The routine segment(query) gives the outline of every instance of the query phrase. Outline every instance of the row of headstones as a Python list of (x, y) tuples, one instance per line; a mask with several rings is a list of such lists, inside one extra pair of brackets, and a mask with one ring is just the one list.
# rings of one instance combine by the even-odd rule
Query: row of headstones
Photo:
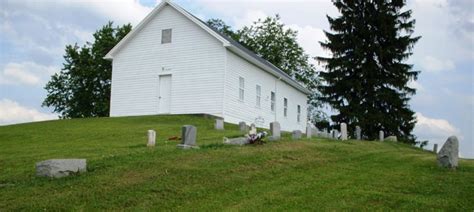
[[(343, 140), (348, 140), (348, 136), (347, 125), (346, 123), (342, 123), (341, 122), (340, 127), (341, 132), (337, 131), (339, 130), (334, 129), (329, 132), (327, 130), (323, 131), (319, 131), (317, 128), (313, 128), (310, 124), (307, 125), (306, 134), (308, 138), (311, 138), (313, 134), (319, 137), (338, 139), (340, 133), (340, 139)], [(397, 140), (396, 136), (390, 136), (385, 138), (384, 136), (384, 132), (383, 131), (379, 131), (379, 141), (385, 141), (383, 140), (393, 141), (397, 141)], [(362, 130), (360, 126), (356, 126), (355, 129), (355, 139), (358, 140), (362, 140)]]
[[(73, 174), (81, 173), (86, 171), (86, 159), (50, 159), (52, 160), (41, 161), (36, 164), (36, 174), (39, 176), (43, 176), (57, 178), (64, 177)], [(459, 147), (458, 140), (455, 136), (450, 136), (438, 154), (437, 152), (438, 144), (435, 144), (433, 150), (437, 155), (438, 164), (442, 167), (452, 168), (456, 168), (458, 164)], [(190, 125), (184, 125), (182, 128), (182, 139), (181, 144), (177, 144), (179, 148), (187, 149), (194, 148), (200, 148), (196, 145), (197, 127)], [(278, 122), (271, 122), (270, 127), (271, 135), (270, 140), (275, 141), (281, 138), (280, 125)], [(148, 141), (147, 146), (155, 146), (156, 140), (156, 132), (153, 130), (148, 130)], [(347, 139), (347, 129), (344, 123), (341, 126), (341, 137)], [(300, 139), (302, 135), (301, 131), (295, 130), (292, 134), (292, 139)], [(307, 130), (307, 135), (310, 139), (314, 131), (310, 126)], [(360, 127), (356, 127), (356, 132), (359, 136), (356, 138), (360, 138)], [(383, 133), (382, 131), (380, 138), (383, 138)], [(335, 134), (333, 130), (333, 138)]]

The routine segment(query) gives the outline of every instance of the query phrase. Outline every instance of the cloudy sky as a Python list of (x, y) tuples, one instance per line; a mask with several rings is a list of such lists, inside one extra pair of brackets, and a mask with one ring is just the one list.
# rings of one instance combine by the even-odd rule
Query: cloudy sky
[[(135, 26), (157, 4), (155, 0), (0, 0), (0, 125), (51, 119), (58, 117), (48, 108), (42, 108), (41, 104), (46, 94), (43, 88), (51, 75), (61, 69), (65, 45), (74, 43), (83, 44), (87, 41), (92, 41), (92, 33), (111, 19), (117, 24), (131, 23)], [(472, 0), (409, 0), (406, 7), (413, 10), (413, 15), (417, 22), (414, 34), (422, 36), (409, 62), (414, 64), (415, 69), (422, 71), (418, 81), (410, 84), (419, 90), (410, 103), (417, 114), (418, 123), (414, 131), (420, 140), (430, 140), (430, 148), (433, 143), (442, 144), (449, 135), (457, 135), (460, 140), (462, 157), (474, 158), (473, 132), (474, 128), (474, 4)], [(270, 15), (280, 14), (284, 23), (299, 32), (298, 40), (310, 56), (328, 55), (317, 43), (325, 39), (323, 31), (329, 28), (325, 15), (339, 15), (329, 0), (173, 0), (177, 3), (201, 19), (220, 18), (236, 29), (249, 24), (256, 19)]]

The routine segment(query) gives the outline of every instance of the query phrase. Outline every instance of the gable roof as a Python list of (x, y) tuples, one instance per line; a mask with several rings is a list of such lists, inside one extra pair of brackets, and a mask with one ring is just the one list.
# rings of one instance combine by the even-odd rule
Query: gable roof
[(207, 32), (218, 40), (222, 42), (223, 46), (250, 62), (282, 80), (298, 90), (306, 94), (311, 94), (311, 91), (310, 91), (283, 71), (268, 61), (262, 58), (246, 48), (236, 41), (223, 34), (206, 23), (174, 3), (170, 2), (170, 0), (163, 0), (160, 4), (153, 9), (146, 17), (115, 46), (105, 55), (104, 59), (113, 60), (114, 55), (132, 38), (146, 25), (151, 21), (153, 17), (167, 5), (173, 8), (189, 19)]

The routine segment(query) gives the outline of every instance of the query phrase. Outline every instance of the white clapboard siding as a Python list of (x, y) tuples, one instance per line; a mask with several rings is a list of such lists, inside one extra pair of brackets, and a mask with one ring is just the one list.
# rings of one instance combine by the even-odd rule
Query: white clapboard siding
[[(121, 116), (158, 114), (159, 74), (171, 74), (171, 114), (186, 114), (203, 113), (222, 116), (223, 106), (223, 83), (225, 64), (225, 50), (222, 43), (170, 6), (165, 6), (156, 16), (131, 39), (126, 43), (114, 57), (113, 64), (110, 116)], [(172, 42), (168, 44), (161, 44), (161, 30), (172, 28)]]
[[(268, 128), (270, 122), (276, 121), (280, 122), (282, 130), (288, 131), (297, 130), (305, 130), (307, 119), (306, 115), (307, 107), (307, 96), (279, 79), (238, 56), (230, 51), (227, 51), (227, 66), (225, 78), (224, 120), (227, 122), (236, 123), (243, 121), (249, 124), (254, 123), (259, 118), (265, 121), (258, 127), (263, 127)], [(244, 101), (239, 100), (239, 77), (245, 78), (245, 96)], [(256, 84), (261, 85), (261, 107), (256, 106)], [(275, 91), (276, 95), (276, 105), (275, 112), (271, 112), (271, 91)], [(283, 99), (285, 96), (288, 100), (288, 111), (286, 119), (283, 114)], [(297, 110), (296, 108), (298, 104), (301, 105), (301, 121), (297, 123)]]

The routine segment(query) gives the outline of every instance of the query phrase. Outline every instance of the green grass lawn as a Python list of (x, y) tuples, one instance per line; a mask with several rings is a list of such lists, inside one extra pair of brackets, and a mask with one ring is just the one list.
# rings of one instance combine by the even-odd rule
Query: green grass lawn
[[(226, 131), (213, 130), (213, 120), (197, 116), (147, 116), (139, 117), (63, 120), (0, 127), (0, 211), (19, 210), (164, 210), (327, 210), (335, 209), (378, 210), (394, 209), (401, 210), (427, 210), (432, 209), (472, 211), (474, 207), (474, 160), (460, 160), (460, 167), (454, 171), (437, 167), (435, 154), (398, 143), (358, 141), (345, 142), (321, 139), (291, 141), (288, 134), (281, 141), (255, 146), (226, 146), (222, 144), (222, 136), (239, 136), (237, 125), (226, 125)], [(35, 176), (35, 162), (52, 158), (86, 158), (88, 162), (88, 172), (81, 175), (52, 180)], [(198, 127), (198, 143), (201, 148), (196, 150), (181, 150), (176, 148), (177, 141), (166, 141), (169, 136), (179, 136), (183, 124), (192, 124)], [(146, 133), (147, 129), (155, 129), (157, 133), (157, 147), (146, 148)]]

